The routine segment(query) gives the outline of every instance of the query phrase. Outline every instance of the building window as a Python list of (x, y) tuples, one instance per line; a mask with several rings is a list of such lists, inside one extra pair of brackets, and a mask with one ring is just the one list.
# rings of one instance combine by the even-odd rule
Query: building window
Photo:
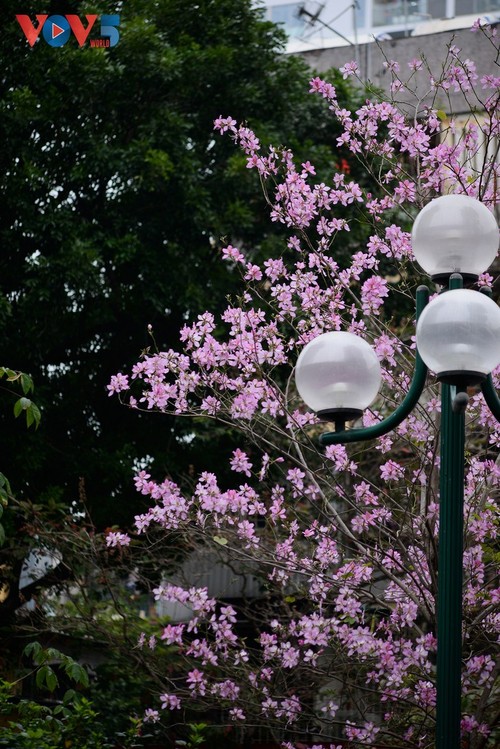
[(500, 0), (455, 0), (455, 15), (469, 15), (474, 14), (479, 16), (490, 11), (500, 11)]
[(374, 0), (373, 5), (373, 26), (406, 25), (416, 23), (435, 18), (444, 18), (446, 11), (446, 0)]
[(270, 20), (275, 23), (283, 26), (285, 31), (289, 37), (294, 37), (301, 36), (304, 31), (306, 23), (305, 17), (300, 17), (299, 12), (304, 3), (302, 2), (297, 2), (280, 5), (272, 6), (269, 9)]
[(355, 2), (356, 22), (356, 26), (358, 29), (362, 29), (366, 27), (367, 23), (366, 14), (366, 0), (358, 0)]

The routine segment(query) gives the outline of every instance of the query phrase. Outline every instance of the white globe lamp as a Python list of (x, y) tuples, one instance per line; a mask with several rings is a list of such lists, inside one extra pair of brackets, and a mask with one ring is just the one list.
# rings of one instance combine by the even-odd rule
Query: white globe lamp
[(494, 216), (483, 203), (466, 195), (454, 194), (439, 197), (428, 203), (418, 215), (414, 223), (412, 233), (412, 247), (416, 260), (435, 282), (446, 285), (450, 275), (455, 272), (460, 273), (465, 281), (475, 281), (481, 273), (487, 270), (495, 258), (499, 247), (499, 233), (497, 223)]
[(335, 422), (337, 431), (348, 421), (359, 418), (376, 397), (381, 384), (381, 370), (379, 361), (374, 351), (365, 340), (354, 334), (346, 332), (336, 331), (322, 334), (308, 343), (301, 352), (297, 361), (295, 375), (298, 392), (304, 401), (322, 420)]
[(467, 289), (456, 289), (442, 293), (428, 304), (423, 311), (417, 324), (416, 337), (418, 350), (424, 362), (437, 376), (440, 381), (462, 386), (467, 386), (481, 382), (500, 362), (500, 309), (494, 301), (483, 293)]

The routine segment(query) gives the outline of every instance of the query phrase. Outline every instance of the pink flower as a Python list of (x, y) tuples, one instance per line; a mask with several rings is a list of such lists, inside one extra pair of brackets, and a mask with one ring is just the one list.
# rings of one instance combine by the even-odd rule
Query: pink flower
[(283, 700), (282, 701), (278, 709), (276, 709), (276, 717), (284, 717), (287, 719), (287, 723), (291, 723), (297, 720), (302, 709), (298, 697), (292, 694), (292, 696)]
[(129, 385), (128, 376), (120, 373), (112, 376), (109, 385), (107, 385), (108, 395), (111, 396), (116, 393), (122, 392), (128, 389)]
[(415, 58), (408, 62), (408, 64), (409, 68), (414, 71), (418, 71), (422, 69), (423, 65), (423, 61), (420, 59)]
[(308, 161), (305, 162), (300, 165), (303, 167), (304, 171), (312, 175), (315, 175), (316, 173), (314, 166)]
[(247, 720), (245, 714), (241, 708), (233, 708), (229, 711), (229, 715), (231, 719), (231, 720), (238, 721), (243, 721)]
[(248, 477), (251, 477), (252, 464), (249, 460), (246, 453), (238, 448), (233, 451), (233, 456), (230, 462), (230, 466), (233, 471), (243, 473)]
[(244, 255), (236, 248), (231, 245), (229, 245), (222, 249), (222, 254), (224, 259), (228, 260), (232, 260), (235, 262), (244, 263), (245, 259)]
[(404, 475), (404, 470), (402, 466), (395, 461), (390, 460), (383, 464), (380, 468), (380, 472), (381, 476), (385, 481), (394, 480), (400, 480)]
[(262, 280), (263, 275), (261, 270), (259, 266), (249, 263), (247, 263), (246, 267), (245, 280), (252, 281), (258, 281)]
[(378, 315), (381, 307), (383, 304), (383, 299), (388, 296), (388, 289), (387, 282), (382, 278), (378, 276), (373, 276), (364, 282), (361, 292), (362, 296), (362, 305), (364, 313), (368, 315), (373, 314)]
[(197, 669), (193, 669), (193, 670), (189, 672), (186, 681), (190, 689), (193, 696), (197, 695), (204, 696), (206, 693), (206, 683), (205, 678), (203, 673)]
[(434, 707), (436, 702), (436, 687), (428, 681), (418, 681), (414, 687), (416, 699), (419, 704), (425, 707)]
[(128, 546), (131, 542), (131, 538), (127, 534), (116, 532), (110, 531), (106, 536), (106, 545), (109, 547), (124, 547)]
[(168, 624), (164, 629), (160, 639), (165, 640), (167, 645), (177, 644), (182, 645), (182, 639), (184, 628), (184, 624), (176, 625)]
[(310, 93), (320, 93), (325, 98), (332, 101), (336, 99), (336, 92), (335, 87), (331, 84), (324, 81), (318, 77), (316, 77), (310, 81)]
[(383, 63), (383, 67), (393, 73), (398, 73), (400, 70), (400, 65), (397, 61), (391, 60), (389, 61), (384, 61)]
[(230, 700), (234, 702), (237, 699), (240, 692), (240, 687), (233, 681), (229, 679), (214, 685), (212, 689), (212, 693), (219, 696), (224, 699)]
[(249, 520), (244, 520), (239, 522), (237, 526), (237, 532), (239, 539), (246, 542), (245, 544), (245, 548), (250, 548), (259, 546), (259, 540), (255, 532), (255, 527)]
[(236, 122), (232, 117), (223, 118), (220, 116), (214, 120), (214, 129), (218, 130), (222, 134), (229, 130), (232, 133), (236, 134)]
[(340, 71), (343, 75), (344, 80), (350, 76), (355, 75), (359, 73), (359, 67), (356, 61), (350, 61), (340, 68)]
[(161, 707), (163, 709), (173, 710), (180, 709), (181, 705), (181, 701), (177, 696), (164, 693), (160, 695)]

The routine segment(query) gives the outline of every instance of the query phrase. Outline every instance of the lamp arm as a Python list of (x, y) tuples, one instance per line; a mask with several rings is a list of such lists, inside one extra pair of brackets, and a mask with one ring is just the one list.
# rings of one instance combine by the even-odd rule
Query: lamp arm
[(485, 400), (490, 410), (498, 422), (500, 422), (500, 399), (497, 394), (492, 378), (491, 374), (489, 374), (486, 379), (481, 385), (481, 389)]
[[(407, 394), (394, 413), (377, 424), (364, 428), (323, 433), (319, 439), (322, 446), (337, 444), (342, 444), (360, 441), (365, 441), (382, 436), (398, 426), (409, 414), (417, 404), (425, 385), (428, 370), (417, 350), (414, 375)], [(416, 321), (428, 302), (429, 296), (429, 289), (424, 285), (418, 287), (416, 295)], [(498, 417), (500, 422), (500, 402), (495, 393), (495, 397), (498, 403), (497, 409)]]

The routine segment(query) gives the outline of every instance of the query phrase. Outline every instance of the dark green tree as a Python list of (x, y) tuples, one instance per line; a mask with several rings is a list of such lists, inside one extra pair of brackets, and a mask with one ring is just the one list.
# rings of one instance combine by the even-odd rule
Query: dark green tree
[[(81, 476), (97, 523), (122, 522), (137, 511), (137, 498), (131, 482), (131, 466), (138, 456), (150, 456), (157, 472), (188, 473), (190, 464), (210, 466), (217, 458), (217, 439), (200, 434), (197, 440), (173, 419), (152, 421), (121, 408), (107, 398), (106, 383), (141, 349), (151, 344), (147, 326), (151, 324), (160, 347), (175, 344), (180, 326), (209, 306), (216, 310), (231, 287), (230, 272), (217, 261), (223, 241), (244, 245), (257, 256), (273, 247), (281, 230), (270, 233), (266, 210), (256, 188), (255, 178), (227, 138), (213, 134), (213, 119), (222, 114), (246, 121), (268, 140), (302, 150), (325, 171), (340, 159), (328, 115), (320, 100), (307, 94), (309, 72), (300, 60), (282, 55), (284, 35), (246, 0), (145, 0), (36, 3), (36, 14), (120, 13), (119, 43), (106, 50), (78, 44), (73, 36), (61, 47), (51, 47), (42, 36), (30, 47), (15, 15), (27, 12), (35, 25), (34, 8), (16, 0), (4, 0), (0, 52), (0, 333), (6, 361), (14, 368), (34, 376), (43, 417), (39, 432), (28, 435), (0, 409), (0, 454), (15, 491), (36, 501), (52, 498), (69, 501), (76, 497)], [(346, 99), (353, 94), (342, 80), (336, 81)], [(90, 36), (99, 36), (99, 18)]]

